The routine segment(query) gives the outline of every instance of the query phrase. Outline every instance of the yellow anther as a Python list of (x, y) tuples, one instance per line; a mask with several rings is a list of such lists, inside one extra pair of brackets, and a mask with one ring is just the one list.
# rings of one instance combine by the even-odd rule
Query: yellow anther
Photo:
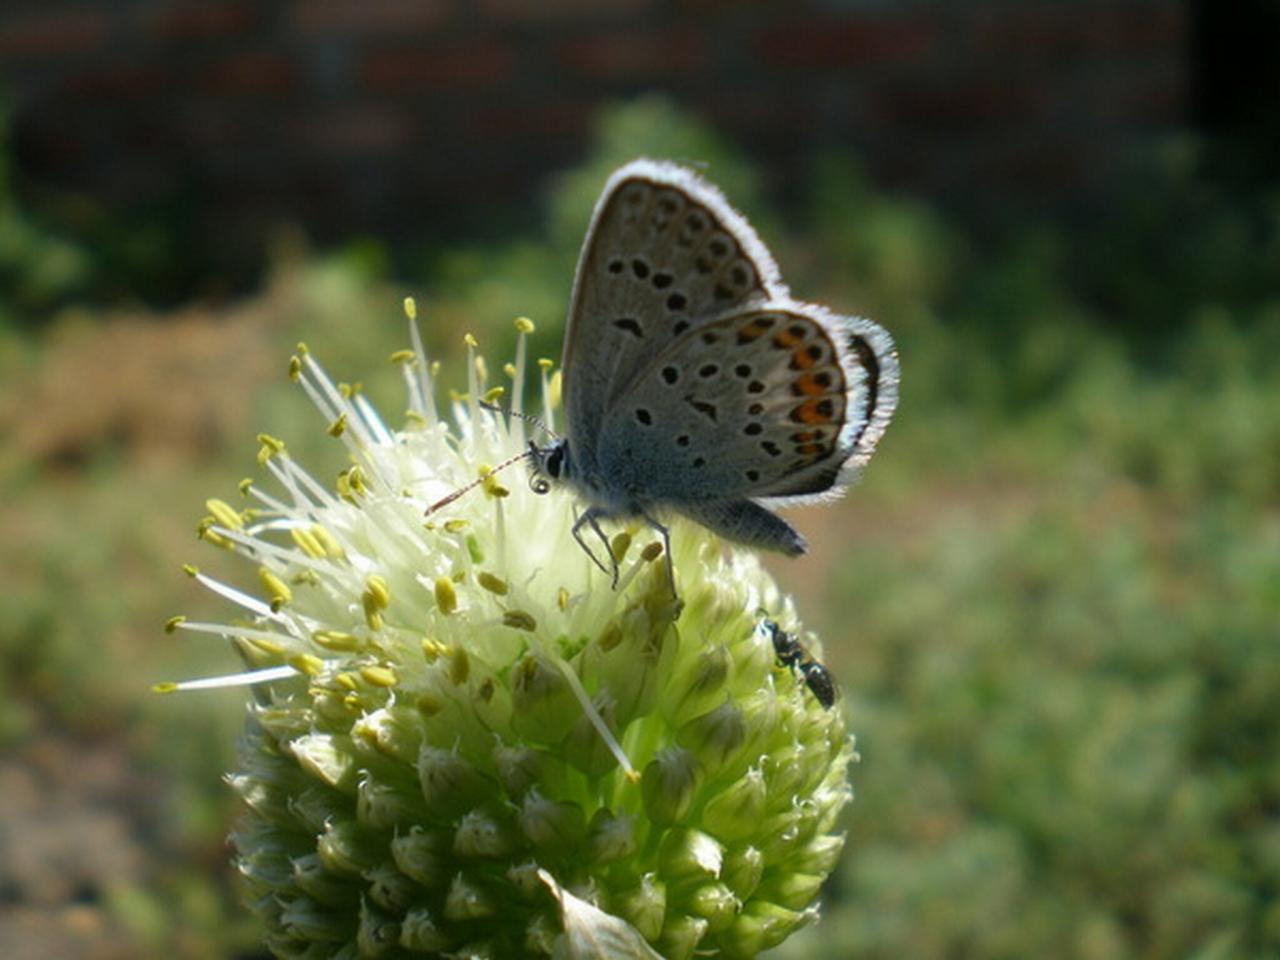
[(265, 567), (259, 567), (258, 576), (260, 582), (270, 597), (272, 609), (276, 610), (292, 601), (292, 593), (288, 585), (277, 575)]
[(290, 379), (296, 382), (300, 379), (302, 371), (302, 361), (299, 356), (294, 355), (290, 357), (288, 368), (288, 375)]
[(173, 633), (188, 619), (183, 615), (177, 615), (167, 619), (164, 625), (164, 631), (169, 634)]
[(182, 567), (182, 571), (188, 576), (193, 578), (199, 575), (199, 569), (197, 566), (190, 564), (184, 564)]
[(468, 520), (457, 518), (446, 521), (443, 526), (447, 533), (459, 533), (466, 529), (468, 525)]
[(320, 582), (318, 575), (312, 569), (304, 569), (294, 575), (291, 582), (296, 585), (304, 585), (317, 586)]
[(417, 306), (415, 298), (411, 296), (406, 296), (403, 301), (403, 309), (407, 318), (411, 320), (416, 320), (417, 314)]
[(370, 685), (387, 688), (395, 686), (397, 679), (395, 672), (390, 667), (380, 666), (367, 666), (360, 669), (361, 676)]
[(384, 578), (375, 574), (369, 576), (366, 581), (366, 594), (379, 609), (386, 609), (390, 602), (390, 593), (389, 586)]
[(484, 393), (482, 399), (488, 403), (493, 404), (503, 397), (506, 392), (506, 388), (500, 385), (491, 388)]
[(562, 371), (556, 370), (551, 378), (549, 386), (549, 403), (552, 408), (558, 408), (561, 404), (563, 382)]
[(503, 623), (506, 626), (531, 632), (536, 629), (536, 620), (532, 615), (524, 611), (514, 610), (504, 612)]
[(423, 653), (428, 662), (433, 662), (441, 657), (449, 655), (451, 648), (446, 644), (431, 638), (423, 638), (421, 645)]
[(287, 663), (304, 675), (313, 677), (318, 675), (324, 670), (325, 660), (313, 654), (303, 653), (288, 658)]
[(410, 349), (401, 349), (393, 352), (390, 356), (390, 362), (394, 364), (402, 364), (413, 363), (416, 359), (416, 355), (414, 351)]
[(664, 548), (661, 543), (654, 541), (646, 545), (641, 553), (642, 560), (646, 562), (651, 562), (657, 559), (662, 555)]
[(452, 614), (458, 607), (458, 596), (453, 583), (448, 577), (438, 577), (434, 585), (434, 592), (437, 606), (441, 613), (448, 615)]
[(514, 379), (518, 373), (517, 369), (513, 363), (508, 362), (504, 364), (503, 369), (504, 374), (509, 378)]
[(167, 694), (175, 692), (179, 689), (179, 684), (172, 682), (161, 682), (153, 685), (151, 689), (153, 693), (160, 694)]
[(298, 528), (290, 529), (290, 535), (295, 544), (310, 557), (318, 559), (324, 557), (326, 552), (324, 547), (311, 531)]
[(335, 559), (345, 559), (345, 552), (340, 544), (327, 528), (319, 524), (314, 524), (309, 532), (322, 546), (328, 556)]
[(569, 604), (570, 596), (568, 589), (562, 586), (557, 590), (557, 606), (562, 612), (566, 610)]
[(238, 482), (237, 486), (239, 493), (243, 496), (247, 497), (251, 491), (253, 484), (253, 479), (247, 477)]
[(296, 351), (299, 356), (307, 356), (309, 353), (309, 348), (305, 342), (299, 341), (295, 348)]
[(466, 346), (474, 348), (478, 346), (478, 340), (469, 332), (464, 335), (464, 342)]
[(406, 421), (415, 426), (423, 426), (427, 424), (427, 419), (423, 414), (416, 410), (411, 408), (404, 411), (404, 417)]
[(223, 500), (216, 498), (210, 498), (205, 502), (206, 507), (220, 525), (228, 529), (243, 530), (243, 520), (240, 514)]
[(341, 631), (317, 630), (312, 635), (312, 639), (319, 647), (336, 652), (354, 652), (360, 649), (363, 645), (361, 638), (354, 634)]
[(541, 369), (546, 370), (550, 370), (554, 365), (554, 361), (549, 358), (539, 358), (536, 362)]
[(354, 691), (359, 688), (359, 684), (354, 675), (344, 672), (337, 675), (334, 679), (336, 685), (350, 691)]
[(207, 543), (225, 550), (234, 550), (235, 546), (235, 542), (210, 529), (206, 528), (199, 531), (200, 539)]
[(283, 655), (285, 651), (283, 646), (277, 641), (261, 638), (244, 638), (241, 642), (251, 649), (271, 657), (279, 657)]
[(468, 398), (468, 394), (461, 393), (451, 388), (448, 391), (449, 400), (453, 403), (460, 403), (465, 402)]
[(506, 581), (486, 571), (481, 571), (476, 578), (481, 587), (497, 595), (501, 596), (506, 595), (509, 591), (509, 586)]
[(347, 417), (346, 412), (341, 412), (330, 424), (328, 428), (329, 435), (335, 438), (339, 437), (346, 431)]
[(510, 491), (501, 484), (494, 473), (488, 472), (483, 476), (482, 487), (487, 496), (495, 498), (504, 498), (510, 495)]
[(624, 531), (617, 534), (613, 539), (610, 546), (614, 560), (619, 563), (623, 560), (630, 547), (632, 542), (632, 538), (629, 533)]
[(429, 368), (429, 373), (431, 377), (438, 377), (442, 368), (442, 364), (439, 360), (431, 361)]
[(283, 453), (285, 449), (285, 442), (264, 433), (257, 436), (260, 446), (257, 456), (259, 466), (265, 465), (270, 459)]
[(536, 328), (534, 322), (529, 318), (525, 316), (520, 316), (514, 319), (514, 327), (519, 333), (526, 334), (530, 334), (534, 332)]
[(448, 676), (455, 685), (463, 685), (469, 677), (470, 669), (469, 656), (464, 648), (456, 647), (449, 651)]

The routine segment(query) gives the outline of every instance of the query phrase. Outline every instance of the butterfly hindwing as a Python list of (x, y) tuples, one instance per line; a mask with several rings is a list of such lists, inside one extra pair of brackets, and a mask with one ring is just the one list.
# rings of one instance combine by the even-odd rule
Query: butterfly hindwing
[(569, 436), (580, 466), (592, 469), (605, 413), (654, 358), (708, 319), (732, 309), (786, 295), (771, 256), (745, 219), (730, 207), (717, 189), (686, 170), (671, 164), (642, 160), (628, 164), (613, 175), (598, 202), (579, 262), (564, 345), (565, 401)]
[(837, 316), (820, 307), (786, 300), (723, 315), (685, 333), (656, 355), (606, 411), (597, 454), (598, 465), (620, 488), (638, 491), (645, 500), (675, 507), (699, 501), (807, 497), (840, 485), (871, 453), (896, 403), (897, 364), (891, 340), (881, 328), (867, 320)]

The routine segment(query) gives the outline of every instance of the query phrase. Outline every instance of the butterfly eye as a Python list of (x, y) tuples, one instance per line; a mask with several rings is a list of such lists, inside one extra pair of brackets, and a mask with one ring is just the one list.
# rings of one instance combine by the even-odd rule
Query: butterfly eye
[(560, 478), (564, 457), (564, 450), (563, 446), (555, 446), (547, 456), (545, 462), (545, 471), (551, 478), (556, 479)]

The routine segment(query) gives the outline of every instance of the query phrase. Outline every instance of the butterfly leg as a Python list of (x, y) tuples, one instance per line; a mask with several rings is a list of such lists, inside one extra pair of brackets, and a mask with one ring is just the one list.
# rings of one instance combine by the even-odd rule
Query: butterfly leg
[[(577, 517), (571, 529), (571, 533), (579, 546), (601, 572), (608, 576), (611, 572), (600, 560), (585, 540), (582, 530), (583, 526), (589, 526), (603, 539), (603, 534), (598, 525), (593, 509), (589, 509)], [(612, 560), (612, 550), (608, 551)], [(605, 541), (607, 550), (609, 544)]]
[(603, 514), (593, 508), (589, 508), (584, 516), (591, 528), (596, 534), (602, 543), (610, 560), (611, 570), (605, 571), (611, 575), (611, 588), (616, 590), (619, 578), (619, 565), (609, 540), (599, 525), (598, 520)]
[[(599, 519), (607, 515), (592, 506), (577, 518), (572, 528), (572, 534), (579, 545), (601, 572), (610, 577), (612, 588), (616, 589), (619, 578), (619, 566), (608, 537), (599, 525)], [(582, 530), (584, 526), (589, 527), (599, 539), (611, 564), (607, 568), (587, 543)]]

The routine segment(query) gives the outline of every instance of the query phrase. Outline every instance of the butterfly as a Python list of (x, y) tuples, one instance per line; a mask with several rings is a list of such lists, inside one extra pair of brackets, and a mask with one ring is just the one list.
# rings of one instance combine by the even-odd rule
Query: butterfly
[[(624, 165), (609, 178), (592, 214), (578, 264), (563, 346), (565, 435), (527, 452), (542, 489), (565, 484), (587, 505), (573, 523), (573, 537), (597, 566), (617, 583), (618, 565), (600, 521), (641, 519), (662, 536), (671, 590), (676, 595), (667, 516), (680, 514), (728, 540), (793, 556), (806, 552), (806, 540), (773, 509), (837, 495), (869, 460), (891, 417), (898, 397), (899, 365), (892, 337), (876, 323), (792, 298), (768, 250), (745, 218), (731, 207), (719, 190), (692, 171), (672, 163), (641, 159)], [(607, 567), (585, 539), (589, 529), (603, 545)]]

